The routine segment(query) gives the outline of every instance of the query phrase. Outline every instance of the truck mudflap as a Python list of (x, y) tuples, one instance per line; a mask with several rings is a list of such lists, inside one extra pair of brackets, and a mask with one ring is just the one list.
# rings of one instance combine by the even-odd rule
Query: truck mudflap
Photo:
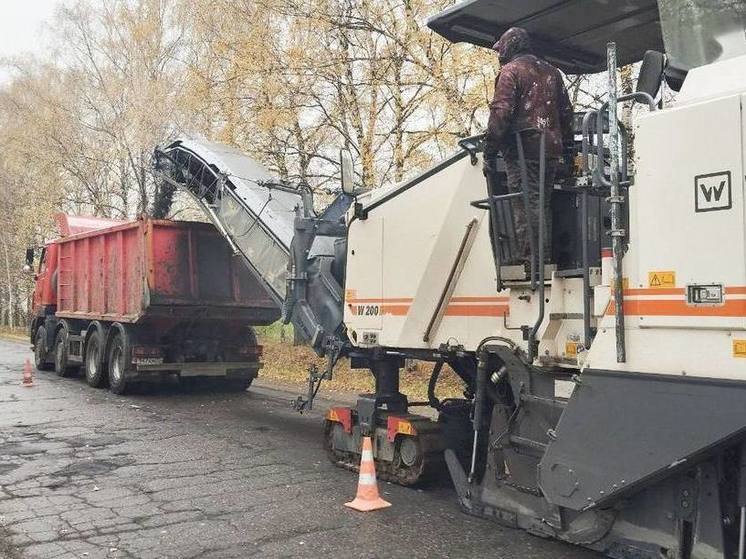
[[(382, 480), (405, 486), (436, 480), (445, 474), (443, 455), (444, 446), (440, 426), (435, 422), (426, 417), (412, 414), (390, 414), (379, 412), (378, 424), (373, 435), (373, 449), (377, 477)], [(326, 415), (324, 429), (324, 445), (329, 459), (335, 465), (358, 473), (361, 454), (361, 434), (355, 410), (350, 408), (331, 408)]]
[(186, 363), (134, 363), (132, 369), (127, 374), (128, 378), (139, 379), (153, 375), (159, 376), (164, 373), (177, 373), (182, 377), (219, 377), (242, 378), (255, 378), (264, 363), (254, 362), (188, 362)]

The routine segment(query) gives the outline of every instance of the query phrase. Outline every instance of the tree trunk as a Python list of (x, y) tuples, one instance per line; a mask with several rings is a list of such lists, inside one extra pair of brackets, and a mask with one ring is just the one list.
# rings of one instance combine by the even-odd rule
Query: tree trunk
[(4, 257), (6, 270), (7, 286), (7, 324), (12, 330), (15, 326), (14, 298), (14, 289), (11, 272), (8, 245), (7, 241), (4, 237), (3, 241)]

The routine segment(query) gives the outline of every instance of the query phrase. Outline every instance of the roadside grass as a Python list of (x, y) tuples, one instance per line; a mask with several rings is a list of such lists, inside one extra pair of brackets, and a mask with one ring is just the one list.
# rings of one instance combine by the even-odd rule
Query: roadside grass
[(6, 326), (0, 326), (0, 337), (8, 338), (10, 339), (22, 341), (28, 341), (28, 333), (26, 327), (18, 328), (10, 328)]
[[(316, 355), (310, 347), (303, 345), (293, 346), (293, 334), (292, 327), (279, 324), (274, 324), (268, 327), (256, 328), (259, 339), (264, 348), (262, 360), (264, 365), (259, 378), (302, 387), (304, 392), (307, 386), (308, 369), (314, 363), (322, 372), (327, 362)], [(344, 392), (372, 392), (374, 388), (374, 379), (367, 369), (351, 370), (347, 359), (342, 359), (335, 368), (332, 381), (324, 381), (321, 391)], [(426, 401), (428, 384), (433, 367), (432, 363), (414, 361), (408, 369), (402, 369), (400, 389), (411, 401)], [(441, 374), (436, 390), (437, 397), (441, 399), (451, 397), (462, 397), (463, 384), (459, 377), (446, 365)]]

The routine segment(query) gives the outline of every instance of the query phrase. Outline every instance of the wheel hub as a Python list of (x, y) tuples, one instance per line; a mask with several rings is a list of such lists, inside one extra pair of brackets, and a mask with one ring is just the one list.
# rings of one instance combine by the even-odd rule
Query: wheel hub
[(88, 350), (87, 357), (87, 361), (89, 376), (93, 377), (97, 375), (98, 369), (99, 350), (97, 344), (93, 344), (93, 346)]
[(121, 380), (122, 374), (121, 359), (122, 353), (120, 348), (115, 348), (113, 354), (112, 365), (112, 375), (117, 382)]

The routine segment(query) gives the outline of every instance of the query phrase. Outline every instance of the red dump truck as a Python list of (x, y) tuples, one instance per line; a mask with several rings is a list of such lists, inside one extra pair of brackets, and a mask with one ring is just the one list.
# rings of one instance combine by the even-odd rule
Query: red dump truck
[[(260, 369), (261, 349), (251, 326), (270, 324), (279, 318), (280, 311), (241, 260), (235, 257), (215, 228), (211, 224), (145, 219), (123, 222), (95, 218), (58, 215), (57, 220), (60, 236), (42, 249), (35, 280), (30, 336), (38, 370), (55, 370), (59, 376), (67, 376), (82, 368), (88, 383), (96, 388), (108, 385), (112, 392), (122, 394), (135, 383), (176, 375), (185, 381), (198, 377), (222, 377), (227, 387), (246, 390)], [(34, 255), (31, 249), (27, 254), (27, 264), (33, 267)]]

